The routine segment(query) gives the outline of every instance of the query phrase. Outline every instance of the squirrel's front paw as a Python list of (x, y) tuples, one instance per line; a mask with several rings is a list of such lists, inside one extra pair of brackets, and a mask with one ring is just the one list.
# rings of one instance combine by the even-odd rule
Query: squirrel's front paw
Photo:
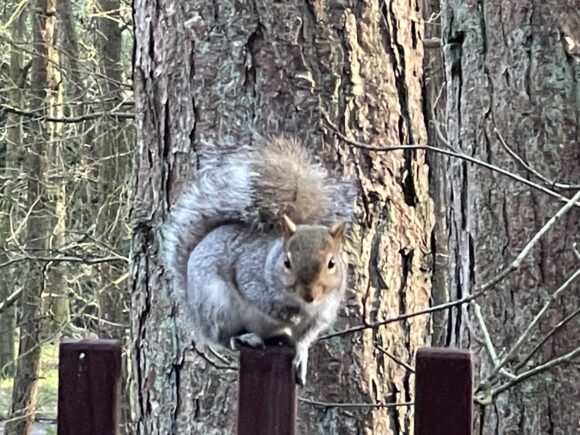
[(306, 383), (307, 367), (308, 361), (308, 348), (304, 349), (303, 346), (298, 345), (296, 351), (296, 355), (293, 362), (296, 374), (296, 383), (301, 386), (304, 386)]
[(277, 316), (279, 319), (292, 325), (296, 325), (300, 323), (303, 319), (303, 315), (301, 309), (297, 304), (296, 306), (290, 305), (285, 305), (278, 310), (278, 314)]
[(239, 350), (241, 345), (245, 345), (254, 348), (265, 347), (265, 343), (261, 337), (254, 333), (246, 333), (230, 338), (230, 348), (233, 350)]

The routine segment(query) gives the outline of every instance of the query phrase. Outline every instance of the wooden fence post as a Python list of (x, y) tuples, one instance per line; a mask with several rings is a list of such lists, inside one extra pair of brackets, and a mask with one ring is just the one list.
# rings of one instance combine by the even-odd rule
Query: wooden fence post
[(295, 372), (292, 362), (294, 357), (294, 349), (287, 346), (269, 346), (264, 349), (254, 349), (247, 347), (242, 347), (240, 357), (237, 435), (295, 435), (296, 408), (296, 395)]
[(116, 340), (85, 340), (81, 341), (65, 341), (60, 344), (59, 367), (58, 422), (57, 430), (59, 435), (114, 435), (118, 433), (121, 380), (121, 344)]
[(415, 393), (415, 435), (470, 435), (472, 431), (473, 397), (472, 353), (468, 351), (444, 348), (422, 348), (417, 351), (416, 364)]

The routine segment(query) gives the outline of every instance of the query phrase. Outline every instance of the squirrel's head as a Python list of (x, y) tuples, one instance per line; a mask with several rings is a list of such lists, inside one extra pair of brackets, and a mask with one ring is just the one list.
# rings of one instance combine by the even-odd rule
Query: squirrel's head
[(284, 238), (284, 250), (282, 278), (286, 285), (295, 292), (297, 296), (309, 304), (321, 298), (327, 293), (335, 290), (341, 286), (345, 278), (344, 273), (345, 264), (342, 258), (342, 249), (346, 222), (338, 221), (329, 228), (321, 225), (297, 225), (285, 215), (282, 218), (282, 226)]

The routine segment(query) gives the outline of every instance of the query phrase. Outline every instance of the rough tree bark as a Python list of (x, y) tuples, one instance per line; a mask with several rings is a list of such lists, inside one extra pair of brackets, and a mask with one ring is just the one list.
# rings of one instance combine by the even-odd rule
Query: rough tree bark
[[(429, 144), (445, 148), (439, 137), (445, 117), (445, 74), (443, 58), (441, 47), (440, 0), (423, 0), (422, 9), (422, 15), (425, 21), (425, 39), (431, 43), (425, 45), (424, 69), (425, 85), (424, 105), (428, 127), (428, 136)], [(433, 262), (432, 281), (432, 305), (439, 305), (450, 301), (448, 258), (447, 229), (446, 225), (447, 207), (445, 199), (445, 193), (447, 189), (447, 161), (435, 153), (428, 153), (426, 157), (429, 167), (429, 183), (430, 195), (434, 202), (435, 222), (432, 235)], [(431, 342), (432, 346), (446, 346), (448, 311), (437, 311), (431, 314), (432, 331)]]
[[(229, 434), (235, 417), (236, 373), (210, 355), (201, 355), (184, 339), (187, 326), (181, 323), (180, 310), (169, 297), (157, 255), (159, 244), (158, 227), (195, 168), (197, 153), (219, 145), (225, 135), (241, 143), (251, 143), (253, 130), (263, 135), (282, 132), (296, 135), (330, 164), (338, 164), (359, 179), (362, 193), (352, 234), (353, 284), (338, 318), (337, 330), (427, 307), (430, 299), (430, 237), (434, 214), (428, 195), (428, 174), (423, 151), (398, 151), (385, 154), (355, 150), (337, 139), (328, 121), (349, 137), (372, 143), (426, 143), (426, 132), (422, 111), (422, 23), (416, 2), (319, 2), (219, 1), (136, 0), (133, 5), (136, 43), (134, 71), (138, 140), (134, 174), (132, 269), (134, 355), (139, 432), (145, 434), (186, 433)], [(308, 386), (300, 392), (301, 396), (329, 402), (405, 402), (411, 400), (413, 378), (406, 369), (385, 355), (385, 349), (407, 363), (428, 335), (428, 319), (422, 316), (373, 331), (340, 336), (317, 343), (312, 350)], [(318, 407), (302, 402), (299, 409), (301, 434), (359, 433), (380, 434), (412, 434), (412, 413), (410, 407), (368, 408)]]
[[(34, 5), (32, 20), (35, 54), (32, 59), (31, 72), (31, 105), (38, 110), (37, 115), (32, 119), (26, 157), (27, 193), (27, 203), (29, 214), (26, 226), (26, 251), (32, 257), (45, 254), (50, 230), (46, 207), (47, 198), (46, 183), (46, 161), (47, 143), (50, 137), (43, 119), (47, 115), (49, 94), (54, 84), (49, 82), (49, 48), (54, 34), (55, 0), (37, 0)], [(5, 435), (21, 435), (29, 434), (34, 421), (36, 406), (36, 395), (40, 362), (41, 305), (41, 297), (45, 284), (43, 263), (29, 261), (29, 269), (26, 276), (21, 302), (21, 315), (19, 321), (20, 336), (17, 367), (12, 394), (12, 405), (11, 414), (5, 428)]]
[[(579, 53), (568, 50), (579, 42), (578, 25), (567, 26), (577, 13), (577, 1), (464, 1), (447, 0), (442, 3), (443, 37), (447, 87), (447, 135), (451, 145), (470, 155), (492, 163), (570, 196), (570, 191), (551, 183), (578, 184), (580, 177), (579, 121), (580, 95)], [(461, 298), (508, 263), (563, 203), (513, 180), (458, 160), (448, 160), (447, 213), (445, 222), (449, 239), (449, 288), (454, 297)], [(510, 348), (545, 302), (545, 298), (561, 285), (579, 267), (572, 245), (580, 241), (578, 227), (580, 215), (576, 206), (548, 232), (519, 269), (481, 301), (486, 323), (497, 352)], [(531, 378), (492, 398), (491, 405), (480, 409), (477, 431), (483, 434), (512, 434), (571, 433), (578, 429), (580, 373), (577, 360), (570, 365), (562, 365)], [(553, 339), (548, 340), (526, 365), (516, 368), (522, 359), (554, 325), (578, 309), (580, 289), (577, 281), (557, 300), (534, 332), (536, 336), (516, 353), (506, 368), (518, 372), (578, 348), (579, 317), (569, 321)], [(479, 356), (479, 377), (485, 379), (492, 368), (489, 357), (479, 344), (482, 332), (474, 318), (473, 307), (454, 310), (449, 319), (446, 338), (448, 344), (476, 349)], [(546, 183), (512, 157), (515, 152), (525, 164), (546, 177)]]

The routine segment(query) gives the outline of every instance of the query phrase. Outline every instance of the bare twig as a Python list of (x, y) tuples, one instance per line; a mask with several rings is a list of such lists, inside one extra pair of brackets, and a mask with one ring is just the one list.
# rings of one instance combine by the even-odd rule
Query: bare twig
[(498, 357), (494, 347), (488, 330), (486, 326), (485, 321), (482, 314), (480, 305), (476, 302), (472, 301), (474, 308), (475, 316), (479, 324), (480, 329), (483, 335), (484, 339), (485, 346), (489, 354), (491, 359), (494, 366), (498, 366)]
[(17, 301), (21, 296), (23, 290), (22, 288), (20, 289), (15, 291), (7, 297), (7, 298), (0, 302), (0, 313), (1, 313)]
[(530, 252), (545, 232), (554, 225), (556, 221), (562, 217), (573, 205), (575, 205), (580, 197), (580, 191), (578, 191), (572, 199), (567, 200), (567, 202), (534, 236), (521, 251), (514, 261), (497, 275), (485, 283), (477, 287), (473, 293), (467, 295), (460, 299), (435, 306), (422, 310), (405, 314), (373, 323), (364, 324), (321, 336), (318, 340), (322, 340), (370, 329), (375, 329), (385, 325), (421, 315), (428, 314), (457, 306), (469, 302), (478, 298), (484, 294), (520, 267), (523, 260)]
[[(568, 198), (546, 187), (531, 181), (517, 174), (512, 173), (504, 169), (462, 153), (446, 149), (428, 145), (411, 145), (409, 144), (377, 147), (353, 140), (347, 137), (339, 131), (335, 125), (329, 120), (326, 114), (322, 114), (325, 120), (333, 130), (334, 134), (345, 142), (355, 147), (369, 151), (384, 152), (400, 150), (422, 150), (434, 152), (461, 159), (501, 174), (537, 190), (541, 191), (563, 202), (568, 202)], [(574, 204), (572, 205), (580, 207), (580, 204)]]
[(533, 329), (539, 322), (541, 318), (546, 312), (552, 304), (580, 275), (580, 267), (555, 291), (545, 303), (541, 309), (527, 327), (523, 334), (521, 334), (512, 347), (502, 356), (501, 360), (497, 363), (489, 376), (487, 377), (488, 381), (496, 375), (505, 365), (509, 360), (517, 351), (527, 338)]
[(575, 357), (580, 355), (580, 347), (579, 347), (570, 352), (531, 369), (516, 376), (512, 379), (498, 386), (482, 392), (481, 394), (476, 397), (475, 401), (481, 405), (484, 406), (490, 403), (495, 396), (509, 389), (519, 383), (535, 375), (548, 370), (556, 366), (570, 361)]
[(509, 155), (528, 171), (542, 181), (547, 185), (557, 188), (565, 190), (575, 190), (580, 189), (580, 185), (575, 185), (559, 183), (551, 181), (539, 172), (533, 168), (519, 155), (510, 147), (504, 139), (500, 132), (495, 120), (495, 117), (492, 115), (493, 122), (494, 126), (494, 130), (498, 139), (500, 143)]
[(402, 366), (412, 373), (415, 373), (415, 370), (411, 366), (381, 347), (377, 346), (376, 347), (377, 349), (391, 359), (396, 363)]
[(90, 257), (84, 258), (80, 257), (64, 256), (47, 257), (39, 256), (25, 256), (13, 259), (1, 264), (0, 265), (0, 269), (19, 262), (28, 261), (51, 262), (65, 262), (90, 264), (97, 264), (117, 261), (128, 262), (128, 259), (120, 256), (102, 257)]
[[(237, 370), (239, 369), (238, 365), (234, 364), (230, 364), (230, 362), (226, 362), (221, 355), (215, 353), (211, 347), (207, 347), (203, 350), (198, 348), (193, 342), (192, 344), (192, 348), (195, 353), (213, 367), (218, 370)], [(213, 355), (218, 357), (223, 364), (224, 365), (220, 364), (213, 359), (209, 357), (208, 353), (204, 352), (204, 350), (209, 350)]]
[(74, 117), (57, 118), (46, 116), (40, 116), (40, 112), (36, 111), (25, 111), (3, 104), (0, 107), (0, 108), (7, 112), (16, 114), (20, 116), (24, 116), (32, 118), (40, 118), (38, 119), (45, 122), (64, 123), (77, 123), (89, 120), (97, 119), (105, 116), (114, 118), (118, 120), (134, 119), (134, 113), (126, 112), (96, 112)]
[(580, 260), (580, 252), (577, 248), (577, 244), (575, 243), (574, 243), (572, 248), (575, 255), (578, 260)]
[(538, 231), (534, 237), (522, 251), (516, 259), (516, 267), (520, 267), (519, 266), (523, 260), (529, 253), (533, 247), (537, 242), (555, 223), (559, 219), (573, 206), (579, 201), (580, 197), (580, 190), (569, 200), (567, 200), (567, 204), (560, 209), (553, 217), (549, 219), (547, 223)]
[(328, 408), (328, 407), (347, 408), (379, 408), (402, 407), (406, 407), (413, 406), (415, 402), (407, 402), (385, 403), (345, 403), (327, 402), (310, 399), (302, 397), (299, 397), (298, 400), (304, 403), (319, 407), (323, 407)]
[(425, 49), (440, 49), (441, 47), (441, 39), (436, 37), (431, 37), (433, 38), (426, 39), (423, 41), (423, 45)]
[(426, 309), (405, 314), (373, 323), (369, 323), (349, 328), (339, 331), (321, 336), (318, 340), (323, 340), (335, 337), (349, 334), (369, 329), (373, 329), (393, 323), (405, 320), (414, 317), (444, 310), (458, 306), (469, 302), (483, 295), (488, 290), (500, 282), (512, 272), (516, 269), (509, 267), (501, 272), (494, 278), (478, 288), (474, 293), (465, 296), (460, 299), (431, 307)]
[(553, 326), (553, 327), (539, 342), (514, 368), (516, 372), (520, 369), (525, 366), (525, 365), (545, 343), (552, 336), (566, 324), (575, 317), (580, 314), (580, 307), (579, 307), (569, 315)]

